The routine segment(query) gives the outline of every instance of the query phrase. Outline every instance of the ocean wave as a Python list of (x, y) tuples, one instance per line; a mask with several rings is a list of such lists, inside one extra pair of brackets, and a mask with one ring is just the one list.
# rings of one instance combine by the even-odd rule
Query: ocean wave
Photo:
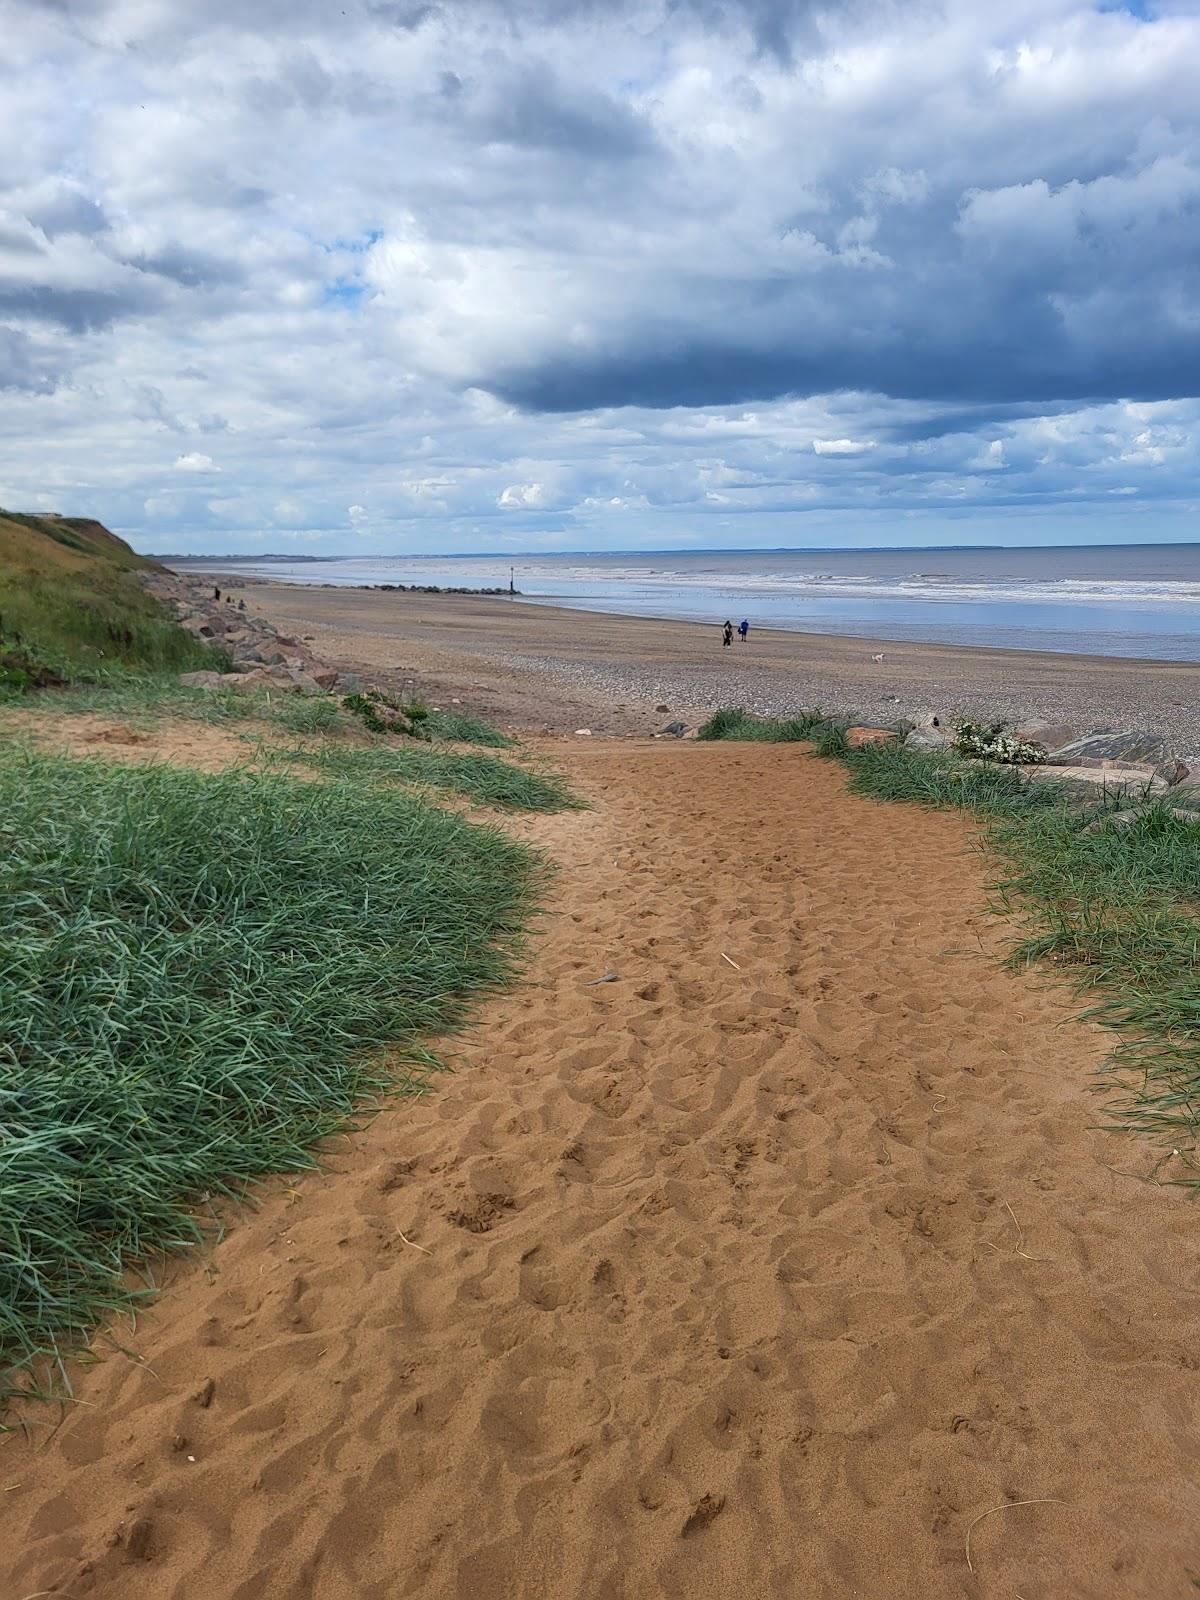
[(893, 576), (827, 572), (695, 570), (640, 567), (544, 566), (530, 565), (519, 574), (525, 581), (597, 588), (607, 591), (613, 586), (628, 586), (652, 592), (667, 590), (719, 590), (730, 593), (885, 599), (901, 599), (965, 603), (1092, 604), (1110, 607), (1192, 607), (1200, 604), (1200, 583), (1183, 580), (1156, 580), (994, 577), (917, 573)]
[[(490, 585), (507, 583), (509, 566), (516, 566), (517, 587), (530, 594), (582, 598), (589, 592), (611, 600), (622, 591), (644, 598), (706, 593), (732, 602), (741, 595), (750, 603), (756, 595), (810, 599), (908, 600), (930, 603), (1098, 606), (1113, 609), (1189, 609), (1200, 606), (1200, 582), (1192, 580), (1023, 576), (1012, 574), (971, 575), (922, 571), (903, 574), (853, 573), (815, 568), (801, 571), (768, 565), (749, 571), (729, 566), (640, 562), (604, 563), (564, 559), (461, 557), (363, 558), (307, 564), (300, 557), (294, 562), (245, 569), (278, 579), (337, 584), (432, 582)], [(229, 562), (226, 570), (237, 570), (239, 563)]]

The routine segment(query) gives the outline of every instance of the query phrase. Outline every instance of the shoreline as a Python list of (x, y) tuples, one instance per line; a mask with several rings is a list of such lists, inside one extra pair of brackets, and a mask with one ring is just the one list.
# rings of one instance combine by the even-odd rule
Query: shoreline
[(694, 724), (721, 706), (739, 705), (763, 715), (788, 715), (817, 706), (833, 714), (878, 721), (934, 715), (1018, 721), (1031, 717), (1091, 728), (1143, 728), (1166, 737), (1185, 756), (1200, 751), (1200, 709), (1195, 692), (1200, 667), (1190, 662), (905, 641), (762, 628), (725, 650), (717, 626), (555, 606), (524, 598), (436, 595), (343, 586), (303, 585), (229, 574), (221, 582), (287, 633), (307, 633), (318, 653), (339, 664), (364, 670), (389, 687), (462, 701), (464, 708), (528, 731), (572, 733), (585, 725), (597, 733), (646, 735), (662, 725), (662, 706)]

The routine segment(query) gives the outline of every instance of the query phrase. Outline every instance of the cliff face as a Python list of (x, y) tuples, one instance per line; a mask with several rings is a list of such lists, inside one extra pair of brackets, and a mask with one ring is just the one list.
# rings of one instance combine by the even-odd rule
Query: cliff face
[(11, 563), (38, 571), (46, 571), (63, 565), (63, 552), (87, 559), (98, 559), (128, 569), (157, 568), (156, 564), (137, 554), (127, 543), (96, 519), (23, 513), (0, 510), (0, 560), (6, 567)]
[(208, 664), (206, 650), (176, 625), (157, 599), (148, 594), (141, 580), (143, 572), (161, 570), (96, 520), (0, 511), (0, 694), (67, 682), (94, 681), (120, 667), (142, 673), (187, 669)]

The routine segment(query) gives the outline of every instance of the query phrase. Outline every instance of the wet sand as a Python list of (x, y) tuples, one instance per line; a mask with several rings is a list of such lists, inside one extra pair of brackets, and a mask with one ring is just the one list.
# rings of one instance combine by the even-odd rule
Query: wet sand
[[(1092, 1074), (1108, 1044), (1061, 989), (997, 964), (1003, 927), (986, 913), (986, 873), (959, 818), (847, 795), (841, 770), (789, 747), (594, 741), (554, 745), (557, 760), (594, 809), (511, 824), (561, 863), (526, 984), (491, 1003), (429, 1099), (401, 1105), (331, 1151), (327, 1172), (273, 1185), (207, 1258), (171, 1264), (163, 1296), (100, 1365), (74, 1372), (80, 1402), (56, 1428), (0, 1439), (0, 1594), (111, 1600), (702, 1600), (1012, 1600), (1157, 1600), (1189, 1593), (1200, 1574), (1200, 1296), (1195, 1207), (1145, 1143), (1097, 1130)], [(190, 755), (176, 730), (139, 736), (127, 758), (221, 761), (227, 734), (192, 723)]]
[(408, 594), (233, 580), (229, 586), (287, 631), (313, 635), (315, 650), (344, 664), (363, 663), (392, 685), (462, 699), (465, 708), (517, 727), (536, 730), (647, 733), (664, 723), (658, 704), (695, 723), (720, 706), (740, 704), (758, 712), (787, 714), (814, 707), (875, 721), (930, 714), (1019, 719), (1031, 715), (1080, 727), (1148, 728), (1166, 736), (1181, 754), (1200, 754), (1200, 665), (883, 641), (755, 629), (747, 643), (722, 648), (719, 627), (583, 612), (503, 599)]

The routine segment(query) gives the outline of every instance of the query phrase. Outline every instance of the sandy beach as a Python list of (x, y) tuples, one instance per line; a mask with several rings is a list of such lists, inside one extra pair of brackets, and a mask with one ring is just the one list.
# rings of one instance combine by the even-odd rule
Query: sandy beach
[(876, 721), (902, 716), (1036, 717), (1087, 727), (1145, 728), (1166, 736), (1182, 754), (1200, 753), (1199, 667), (1188, 663), (984, 649), (756, 629), (747, 643), (722, 649), (718, 626), (591, 613), (503, 599), (415, 594), (234, 580), (226, 586), (288, 632), (312, 636), (314, 650), (341, 663), (364, 665), (402, 692), (408, 684), (450, 698), (512, 726), (540, 731), (646, 733), (663, 726), (660, 704), (694, 724), (718, 707), (739, 704), (762, 714), (786, 714), (813, 707)]
[[(428, 1099), (402, 1105), (330, 1150), (324, 1173), (273, 1185), (208, 1256), (168, 1264), (163, 1294), (100, 1364), (73, 1373), (79, 1404), (0, 1441), (5, 1533), (0, 1593), (121, 1600), (607, 1600), (887, 1596), (1162, 1600), (1200, 1578), (1200, 1428), (1195, 1385), (1200, 1329), (1194, 1207), (1146, 1143), (1097, 1130), (1092, 1074), (1109, 1045), (1062, 989), (997, 964), (1005, 928), (986, 912), (986, 871), (960, 818), (848, 796), (841, 770), (794, 747), (595, 740), (546, 745), (593, 809), (510, 824), (561, 865), (525, 985), (491, 1003)], [(222, 731), (194, 725), (188, 750), (171, 731), (105, 744), (108, 757), (220, 763), (234, 753)]]

